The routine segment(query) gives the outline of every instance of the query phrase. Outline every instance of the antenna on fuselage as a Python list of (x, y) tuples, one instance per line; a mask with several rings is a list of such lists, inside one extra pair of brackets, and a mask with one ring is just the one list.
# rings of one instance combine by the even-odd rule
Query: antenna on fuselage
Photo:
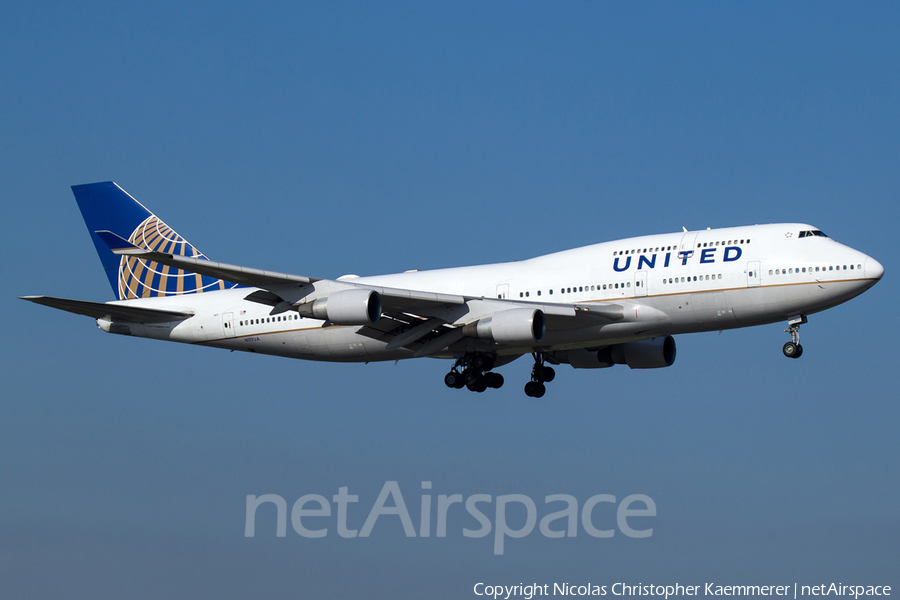
[(687, 228), (683, 226), (683, 232), (687, 233), (688, 231), (688, 229)]

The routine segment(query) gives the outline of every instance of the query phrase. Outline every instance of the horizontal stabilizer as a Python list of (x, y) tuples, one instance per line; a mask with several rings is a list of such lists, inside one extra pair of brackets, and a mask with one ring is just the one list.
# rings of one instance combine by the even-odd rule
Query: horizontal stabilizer
[(290, 284), (307, 283), (317, 280), (312, 278), (232, 265), (208, 260), (138, 249), (133, 246), (129, 248), (111, 249), (115, 254), (136, 257), (146, 260), (155, 262), (182, 270), (212, 277), (244, 285), (266, 289), (272, 286)]
[(180, 321), (192, 317), (193, 313), (182, 312), (148, 308), (117, 304), (92, 302), (43, 296), (25, 296), (21, 299), (58, 309), (99, 319), (140, 323)]
[(99, 230), (94, 232), (115, 254), (129, 254), (134, 252), (132, 251), (141, 251), (141, 249), (113, 232), (106, 230)]

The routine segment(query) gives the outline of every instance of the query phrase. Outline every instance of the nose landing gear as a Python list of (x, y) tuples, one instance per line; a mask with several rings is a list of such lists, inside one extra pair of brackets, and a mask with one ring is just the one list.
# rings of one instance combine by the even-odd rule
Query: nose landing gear
[(553, 368), (543, 364), (544, 361), (542, 353), (533, 353), (535, 364), (532, 371), (531, 381), (525, 384), (524, 390), (526, 395), (530, 397), (540, 398), (545, 394), (546, 388), (544, 384), (552, 381), (555, 377), (555, 372)]
[(789, 327), (784, 331), (791, 334), (792, 341), (784, 344), (783, 349), (783, 353), (786, 357), (796, 359), (802, 355), (803, 349), (800, 343), (800, 325), (808, 322), (807, 316), (801, 316), (789, 320)]

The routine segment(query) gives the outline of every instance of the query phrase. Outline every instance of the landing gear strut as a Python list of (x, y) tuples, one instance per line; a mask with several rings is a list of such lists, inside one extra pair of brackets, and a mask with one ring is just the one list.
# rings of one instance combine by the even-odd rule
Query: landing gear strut
[(551, 382), (555, 377), (555, 372), (553, 368), (544, 365), (543, 355), (538, 352), (533, 353), (535, 363), (532, 372), (531, 380), (525, 385), (524, 390), (527, 396), (538, 398), (542, 397), (546, 391), (545, 383)]
[(803, 349), (800, 343), (800, 337), (799, 333), (801, 324), (808, 323), (807, 316), (801, 316), (789, 320), (789, 327), (784, 331), (791, 334), (792, 341), (784, 344), (783, 349), (783, 353), (786, 357), (796, 359), (802, 355)]
[(450, 372), (445, 375), (444, 382), (448, 387), (458, 389), (465, 387), (471, 391), (482, 393), (488, 388), (499, 388), (505, 383), (502, 375), (490, 371), (494, 365), (494, 356), (485, 354), (472, 354), (459, 358), (454, 365)]

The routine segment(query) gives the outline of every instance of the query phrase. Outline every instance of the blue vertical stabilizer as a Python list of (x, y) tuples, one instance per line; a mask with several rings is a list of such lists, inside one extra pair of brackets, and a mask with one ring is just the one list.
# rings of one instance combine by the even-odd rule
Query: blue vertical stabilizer
[(119, 256), (113, 253), (98, 231), (110, 231), (138, 247), (164, 253), (206, 259), (204, 255), (132, 197), (114, 182), (95, 183), (71, 186), (101, 261), (116, 296), (120, 300), (192, 293), (235, 286), (223, 281), (161, 265), (138, 258)]

